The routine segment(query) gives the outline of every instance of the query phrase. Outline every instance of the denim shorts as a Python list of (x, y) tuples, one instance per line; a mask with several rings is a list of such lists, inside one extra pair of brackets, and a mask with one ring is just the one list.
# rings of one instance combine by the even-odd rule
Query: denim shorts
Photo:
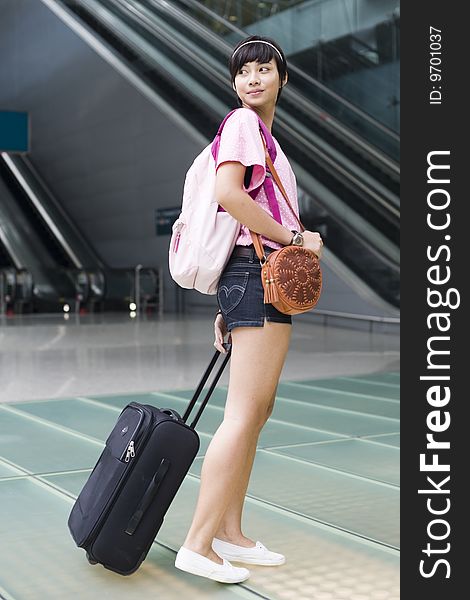
[(250, 256), (231, 256), (223, 271), (218, 283), (217, 292), (217, 301), (229, 332), (236, 327), (263, 327), (265, 320), (275, 322), (292, 324), (292, 317), (279, 311), (271, 304), (264, 304), (264, 291), (261, 279), (261, 265), (254, 249), (251, 244), (252, 251)]

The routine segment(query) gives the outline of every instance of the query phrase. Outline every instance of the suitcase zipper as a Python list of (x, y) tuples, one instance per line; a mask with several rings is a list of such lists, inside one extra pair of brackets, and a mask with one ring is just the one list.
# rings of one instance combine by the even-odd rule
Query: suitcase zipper
[(130, 457), (134, 458), (135, 456), (134, 442), (135, 441), (131, 440), (128, 446), (127, 451), (125, 458), (125, 462), (129, 462), (130, 461)]
[[(90, 549), (93, 544), (96, 532), (98, 531), (103, 521), (104, 516), (106, 515), (112, 506), (118, 489), (122, 487), (123, 483), (129, 475), (130, 468), (126, 468), (115, 488), (114, 493), (102, 511), (88, 535), (81, 544), (81, 547)], [(121, 456), (121, 461), (124, 457), (125, 462), (130, 462), (130, 457), (135, 458), (135, 453), (134, 440), (131, 440), (127, 448), (126, 453)], [(138, 410), (141, 414), (138, 424), (134, 431), (134, 436), (138, 431), (140, 426), (145, 418), (146, 414), (150, 416), (152, 421), (152, 415), (144, 408), (133, 406), (134, 409)], [(139, 439), (139, 448), (141, 448), (145, 443), (150, 435), (151, 429), (145, 435)]]
[(138, 422), (135, 426), (131, 436), (131, 439), (129, 443), (125, 448), (120, 457), (121, 462), (123, 459), (127, 464), (130, 460), (130, 457), (135, 458), (135, 449), (134, 445), (137, 439), (138, 440), (140, 436), (140, 429), (145, 417), (143, 410), (139, 407), (133, 406), (133, 409), (140, 413), (140, 417)]

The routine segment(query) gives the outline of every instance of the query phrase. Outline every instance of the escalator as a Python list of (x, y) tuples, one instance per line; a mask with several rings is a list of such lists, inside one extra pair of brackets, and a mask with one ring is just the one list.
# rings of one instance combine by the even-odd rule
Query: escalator
[[(273, 132), (291, 161), (297, 176), (302, 220), (306, 227), (322, 231), (329, 249), (381, 297), (395, 307), (399, 305), (399, 170), (392, 151), (386, 152), (383, 146), (370, 144), (371, 136), (361, 137), (345, 124), (352, 113), (365, 133), (370, 126), (388, 139), (389, 148), (398, 148), (397, 138), (369, 116), (350, 106), (324, 87), (313, 84), (310, 76), (302, 76), (301, 69), (289, 68), (290, 79), (276, 110), (276, 120)], [(234, 43), (235, 33), (240, 38), (247, 33), (234, 31), (216, 15), (212, 15), (213, 21), (226, 28), (220, 33), (208, 28), (195, 18), (196, 3), (189, 0), (174, 2), (155, 0), (47, 0), (47, 4), (60, 5), (93, 32), (142, 81), (156, 92), (209, 141), (223, 116), (235, 106), (233, 93), (227, 75), (227, 61)], [(325, 112), (325, 98), (337, 111)], [(316, 89), (316, 96), (309, 93), (309, 89)], [(203, 7), (207, 21), (208, 9)], [(345, 114), (344, 122), (337, 117)], [(324, 103), (317, 101), (320, 94)]]
[(6, 268), (10, 268), (14, 266), (11, 257), (6, 248), (0, 237), (0, 269)]
[[(307, 139), (306, 130), (317, 138), (309, 141), (313, 145), (310, 160), (315, 160), (323, 169), (332, 170), (324, 159), (329, 146), (331, 158), (342, 169), (360, 169), (364, 174), (363, 181), (357, 182), (358, 176), (343, 179), (348, 186), (355, 186), (355, 196), (360, 195), (362, 200), (352, 207), (356, 210), (367, 211), (368, 219), (383, 231), (391, 233), (391, 228), (386, 219), (392, 220), (395, 237), (391, 239), (397, 243), (397, 229), (399, 200), (398, 167), (395, 161), (376, 149), (373, 153), (364, 140), (360, 146), (356, 135), (345, 138), (344, 126), (334, 127), (331, 118), (325, 115), (324, 108), (331, 108), (331, 114), (339, 113), (344, 118), (348, 106), (341, 102), (339, 108), (333, 109), (339, 102), (336, 96), (314, 87), (310, 77), (305, 76), (305, 71), (289, 67), (289, 84), (283, 92), (276, 116), (276, 126), (280, 121), (285, 120), (286, 142), (289, 156), (293, 156), (295, 144), (289, 140), (289, 131)], [(170, 26), (168, 35), (178, 34), (190, 44), (189, 50), (201, 52), (202, 60), (217, 60), (221, 77), (226, 77), (227, 48), (219, 46), (202, 28), (194, 26), (194, 19), (200, 16), (197, 12), (201, 8), (199, 3), (191, 2), (191, 18), (179, 9), (169, 10), (168, 3), (157, 0), (150, 0), (146, 2), (139, 2), (139, 12), (137, 13), (137, 2), (133, 3), (134, 10), (127, 9), (128, 16), (133, 18), (133, 26), (146, 41), (152, 42), (152, 27)], [(384, 136), (378, 136), (385, 128), (369, 126), (371, 121), (364, 115), (361, 130), (373, 139), (379, 137), (385, 148), (395, 151), (397, 146)], [(311, 99), (327, 98), (320, 106), (314, 106)], [(180, 0), (171, 4), (188, 7), (189, 0)], [(224, 101), (233, 103), (233, 93), (230, 89)], [(115, 0), (111, 0), (108, 8), (114, 8), (116, 17), (118, 13)], [(363, 185), (373, 188), (369, 194), (364, 193)], [(153, 19), (144, 17), (147, 8)], [(348, 162), (341, 161), (341, 157), (347, 157)], [(356, 112), (354, 122), (360, 118)], [(201, 79), (205, 72), (202, 66)], [(220, 97), (214, 88), (214, 95)], [(384, 206), (385, 202), (393, 207)], [(377, 205), (377, 196), (381, 200)], [(305, 147), (301, 152), (305, 155)]]
[[(399, 171), (398, 165), (400, 140), (396, 127), (390, 127), (389, 121), (396, 123), (397, 119), (386, 119), (381, 122), (370, 113), (370, 100), (377, 97), (377, 92), (387, 84), (386, 77), (377, 71), (394, 62), (397, 68), (399, 59), (399, 17), (393, 14), (387, 16), (387, 20), (376, 25), (373, 30), (351, 33), (326, 41), (322, 39), (321, 31), (317, 33), (318, 41), (299, 50), (295, 48), (288, 52), (289, 74), (289, 84), (323, 111), (320, 115), (320, 125), (335, 125), (331, 118), (339, 121), (358, 136), (352, 139), (356, 152), (360, 152), (359, 142), (364, 145), (366, 158), (388, 172), (397, 183)], [(290, 37), (292, 29), (287, 29), (270, 22), (267, 13), (260, 8), (264, 3), (257, 4), (247, 0), (239, 1), (240, 14), (230, 14), (228, 19), (219, 15), (234, 12), (221, 9), (218, 15), (199, 0), (173, 0), (170, 4), (157, 0), (146, 0), (146, 4), (153, 9), (169, 4), (203, 25), (232, 48), (241, 39), (252, 33), (268, 30), (268, 35), (289, 48), (294, 45)], [(373, 89), (362, 94), (369, 102), (361, 102), (356, 81), (349, 75), (367, 71), (367, 81), (372, 81)], [(302, 5), (303, 1), (284, 2), (279, 10), (291, 10), (296, 5)], [(320, 11), (329, 4), (326, 0), (315, 7)], [(347, 86), (340, 86), (343, 75), (348, 75)], [(310, 117), (315, 118), (315, 107), (310, 107)], [(374, 37), (374, 48), (367, 43), (370, 37)], [(218, 6), (216, 1), (210, 3), (211, 7)], [(320, 21), (325, 18), (320, 12), (318, 16)], [(380, 151), (377, 155), (371, 145)], [(239, 27), (234, 25), (235, 17)], [(375, 113), (382, 112), (376, 108)], [(305, 23), (303, 29), (309, 26)], [(341, 88), (341, 94), (336, 93)]]
[(25, 193), (6, 165), (4, 158), (0, 156), (0, 225), (4, 259), (8, 267), (14, 267), (18, 273), (28, 272), (35, 284), (32, 290), (35, 306), (40, 310), (59, 310), (66, 304), (70, 304), (75, 301), (76, 291), (75, 284), (72, 272), (73, 266), (60, 248), (39, 222), (30, 207)]
[[(0, 210), (0, 243), (4, 237), (6, 244), (0, 244), (0, 266), (10, 267), (9, 278), (13, 267), (19, 275), (27, 269), (35, 283), (36, 295), (34, 305), (38, 311), (51, 310), (73, 301), (83, 308), (94, 311), (95, 307), (123, 310), (136, 298), (136, 281), (134, 269), (111, 268), (104, 263), (78, 229), (51, 192), (26, 156), (4, 154), (0, 155), (0, 197), (4, 205)], [(147, 304), (155, 303), (155, 297), (161, 280), (152, 269), (143, 269), (138, 278), (142, 296), (147, 299)], [(43, 293), (47, 286), (48, 294)]]
[(26, 155), (19, 155), (10, 154), (2, 156), (4, 165), (16, 181), (17, 188), (20, 187), (23, 193), (18, 195), (17, 200), (35, 223), (37, 230), (42, 232), (43, 237), (51, 252), (55, 255), (57, 263), (64, 268), (89, 269), (100, 269), (105, 267), (104, 263), (78, 229), (49, 189)]

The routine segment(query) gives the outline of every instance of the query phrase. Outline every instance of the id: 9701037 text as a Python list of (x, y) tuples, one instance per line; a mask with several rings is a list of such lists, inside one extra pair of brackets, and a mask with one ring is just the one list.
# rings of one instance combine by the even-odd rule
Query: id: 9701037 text
[(442, 71), (441, 67), (442, 59), (442, 47), (441, 43), (442, 39), (442, 31), (434, 27), (430, 26), (429, 33), (429, 81), (433, 84), (429, 94), (429, 103), (432, 105), (440, 105), (442, 102)]

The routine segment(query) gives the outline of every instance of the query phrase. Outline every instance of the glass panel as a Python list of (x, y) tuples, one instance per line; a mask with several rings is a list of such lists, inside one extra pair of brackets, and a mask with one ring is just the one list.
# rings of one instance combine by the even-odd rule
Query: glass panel
[(290, 446), (282, 448), (271, 449), (270, 452), (283, 454), (342, 471), (395, 485), (399, 485), (400, 454), (398, 449), (386, 445), (382, 446), (365, 441), (355, 439), (323, 444), (313, 444)]
[[(259, 445), (263, 447), (288, 444), (295, 442), (309, 442), (322, 441), (338, 437), (328, 432), (324, 432), (315, 428), (297, 427), (293, 424), (270, 420), (262, 431), (260, 438)], [(197, 427), (198, 432), (212, 435), (223, 420), (223, 410), (219, 407), (207, 405)], [(173, 408), (182, 415), (188, 404), (187, 400), (180, 399), (175, 396), (180, 395), (180, 391), (173, 391), (172, 397), (162, 395), (156, 392), (149, 397), (145, 402), (161, 408)], [(106, 402), (113, 404), (125, 405), (128, 397), (124, 396), (117, 396), (119, 397), (106, 399)], [(218, 394), (219, 400), (223, 392), (219, 391)], [(194, 392), (186, 391), (191, 397)], [(103, 398), (96, 397), (101, 402)]]
[[(176, 4), (233, 46), (244, 37), (254, 33), (272, 37), (283, 47), (293, 72), (291, 78), (307, 97), (366, 137), (377, 138), (376, 142), (386, 147), (387, 135), (373, 126), (374, 119), (393, 131), (399, 132), (399, 63), (400, 57), (399, 34), (400, 22), (398, 1), (389, 1), (386, 6), (365, 6), (356, 0), (320, 0), (307, 2), (303, 0), (270, 1), (254, 3), (250, 0), (240, 0), (227, 3), (223, 0), (176, 0)], [(371, 122), (350, 109), (345, 99), (372, 117)]]
[(400, 449), (400, 434), (392, 434), (390, 435), (368, 436), (364, 436), (364, 438), (370, 441), (378, 444), (382, 444), (396, 447)]
[(342, 409), (384, 417), (398, 419), (400, 411), (400, 406), (398, 402), (372, 398), (358, 394), (332, 390), (324, 386), (315, 387), (314, 381), (310, 385), (306, 385), (302, 381), (300, 385), (296, 382), (279, 383), (277, 393), (281, 402), (285, 399), (293, 399), (311, 404), (316, 404), (335, 408)]
[[(313, 397), (312, 390), (298, 386), (279, 383), (277, 395), (280, 397), (276, 400), (273, 413), (264, 429), (268, 429), (275, 420), (310, 428), (332, 434), (361, 436), (369, 434), (388, 433), (395, 433), (400, 429), (398, 420), (387, 419), (376, 416), (380, 411), (391, 412), (396, 411), (395, 403), (376, 401), (346, 396), (340, 393), (324, 391), (318, 393)], [(330, 406), (336, 403), (339, 407), (354, 411), (364, 410), (364, 405), (371, 414), (360, 414), (346, 413), (313, 405), (318, 399), (318, 403)], [(210, 401), (219, 406), (225, 401), (226, 393), (221, 387)], [(189, 390), (179, 390), (177, 394), (190, 399), (193, 392)], [(300, 442), (302, 440), (296, 438), (292, 441)], [(327, 401), (322, 401), (322, 397), (327, 397)], [(295, 403), (287, 398), (296, 399)]]
[[(262, 502), (267, 502), (313, 519), (394, 547), (399, 548), (399, 490), (391, 486), (366, 480), (327, 469), (308, 463), (304, 463), (265, 451), (258, 451), (249, 485), (248, 493)], [(197, 459), (189, 472), (199, 477), (203, 459)]]
[[(399, 560), (398, 553), (367, 541), (273, 507), (247, 498), (243, 515), (245, 534), (254, 540), (259, 540), (274, 551), (282, 552), (287, 558), (286, 564), (276, 568), (249, 565), (251, 576), (247, 583), (249, 587), (266, 598), (282, 600), (399, 600)], [(187, 478), (172, 504), (158, 538), (163, 542), (176, 550), (183, 540), (190, 523), (196, 500), (199, 484), (192, 478)], [(279, 487), (286, 487), (276, 472), (275, 479)], [(302, 483), (297, 480), (296, 487)]]
[(372, 381), (364, 381), (352, 378), (340, 378), (331, 379), (318, 379), (301, 381), (295, 382), (307, 385), (311, 385), (315, 387), (321, 387), (326, 389), (337, 390), (359, 394), (363, 396), (371, 396), (378, 399), (399, 400), (400, 396), (399, 387), (390, 385), (385, 385), (381, 383), (375, 383)]
[(394, 372), (382, 372), (380, 373), (371, 373), (360, 375), (353, 378), (358, 379), (366, 379), (370, 381), (375, 381), (383, 383), (393, 384), (400, 385), (400, 373)]
[[(312, 600), (399, 600), (399, 556), (397, 552), (315, 522), (260, 503), (248, 498), (244, 510), (244, 527), (246, 534), (255, 540), (259, 539), (275, 551), (283, 552), (287, 558), (286, 564), (274, 569), (250, 565), (251, 576), (246, 585), (256, 593), (268, 598), (283, 600)], [(199, 485), (198, 479), (187, 477), (170, 507), (158, 536), (161, 543), (176, 551), (183, 541), (190, 524), (196, 501)], [(142, 569), (130, 578), (134, 585), (127, 588), (127, 593), (147, 592), (148, 576), (156, 576), (157, 565), (163, 565), (161, 556), (153, 548)], [(163, 577), (168, 589), (161, 598), (171, 598), (174, 590), (186, 596), (194, 594), (193, 587), (203, 583), (199, 578), (181, 575), (172, 578), (173, 572), (170, 567)], [(46, 478), (75, 494), (78, 487), (68, 476), (61, 475)], [(244, 586), (217, 586), (212, 588), (205, 588), (208, 597), (212, 598), (216, 589), (227, 590)], [(158, 597), (158, 588), (152, 588), (152, 596)], [(104, 570), (99, 574), (107, 580)], [(82, 566), (78, 555), (77, 566)], [(114, 588), (107, 593), (116, 593)], [(80, 567), (80, 573), (86, 572)]]
[(0, 479), (3, 478), (8, 478), (12, 477), (21, 476), (25, 474), (21, 471), (5, 463), (0, 463)]
[[(67, 529), (67, 522), (73, 501), (44, 484), (38, 484), (29, 479), (21, 480), (0, 482), (0, 494), (2, 498), (2, 510), (0, 514), (0, 530), (2, 531), (0, 585), (8, 594), (19, 600), (37, 600), (41, 598), (52, 600), (75, 598), (82, 600), (95, 600), (99, 598), (112, 598), (116, 600), (141, 600), (145, 598), (162, 598), (168, 600), (187, 598), (205, 599), (209, 597), (221, 600), (247, 597), (247, 592), (235, 586), (220, 586), (209, 580), (181, 572), (174, 567), (174, 552), (154, 543), (144, 564), (132, 577), (123, 577), (105, 569), (100, 565), (90, 566), (86, 559), (84, 550), (76, 547)], [(59, 475), (52, 480), (65, 487)]]
[(80, 401), (79, 399), (65, 399), (60, 400), (25, 402), (15, 404), (15, 409), (61, 425), (97, 439), (104, 441), (107, 437), (117, 421), (119, 415), (119, 411)]
[[(359, 468), (362, 476), (391, 476), (390, 448), (380, 447), (380, 440), (392, 436), (378, 436), (369, 440), (376, 464), (362, 450), (366, 443), (352, 440), (279, 449), (275, 453), (258, 451), (249, 491), (244, 514), (246, 534), (287, 555), (288, 563), (275, 570), (252, 566), (248, 586), (215, 586), (212, 582), (181, 573), (173, 568), (174, 552), (183, 541), (195, 506), (201, 460), (196, 461), (171, 507), (158, 539), (171, 550), (155, 544), (141, 569), (131, 578), (120, 577), (98, 566), (92, 567), (86, 561), (83, 550), (76, 549), (65, 527), (73, 500), (61, 494), (60, 489), (76, 496), (82, 488), (101, 449), (99, 445), (1, 408), (2, 424), (10, 434), (0, 436), (0, 455), (33, 472), (65, 471), (43, 477), (45, 481), (58, 486), (56, 490), (30, 478), (0, 481), (3, 510), (0, 514), (0, 528), (2, 532), (0, 587), (15, 598), (36, 600), (37, 596), (58, 599), (79, 594), (82, 599), (111, 595), (116, 598), (142, 598), (150, 594), (170, 599), (177, 596), (212, 597), (252, 596), (251, 592), (271, 598), (311, 600), (312, 594), (320, 600), (398, 600), (399, 553), (355, 535), (398, 547), (398, 490), (392, 486), (369, 481), (331, 469)], [(70, 424), (70, 418), (77, 417), (80, 429), (89, 427), (91, 418), (115, 419), (113, 411), (78, 400), (23, 403), (28, 413)], [(133, 398), (161, 406), (172, 406), (170, 399), (162, 394), (132, 395), (99, 397), (100, 402), (116, 407), (115, 414)], [(286, 401), (278, 403), (306, 423), (313, 413), (296, 413), (291, 409), (298, 403)], [(211, 405), (207, 424), (213, 426), (222, 414), (222, 409)], [(310, 429), (288, 424), (290, 442), (298, 442), (298, 433)], [(187, 406), (187, 399), (175, 399), (175, 408)], [(298, 459), (281, 456), (281, 452), (294, 452)], [(324, 468), (307, 461), (313, 459), (331, 468)], [(218, 402), (224, 395), (224, 390), (218, 390)], [(100, 424), (94, 432), (100, 436)]]
[(93, 467), (103, 449), (104, 444), (97, 443), (74, 436), (43, 424), (4, 410), (0, 409), (0, 416), (3, 430), (12, 432), (9, 436), (0, 435), (0, 455), (15, 464), (34, 473), (52, 472)]

